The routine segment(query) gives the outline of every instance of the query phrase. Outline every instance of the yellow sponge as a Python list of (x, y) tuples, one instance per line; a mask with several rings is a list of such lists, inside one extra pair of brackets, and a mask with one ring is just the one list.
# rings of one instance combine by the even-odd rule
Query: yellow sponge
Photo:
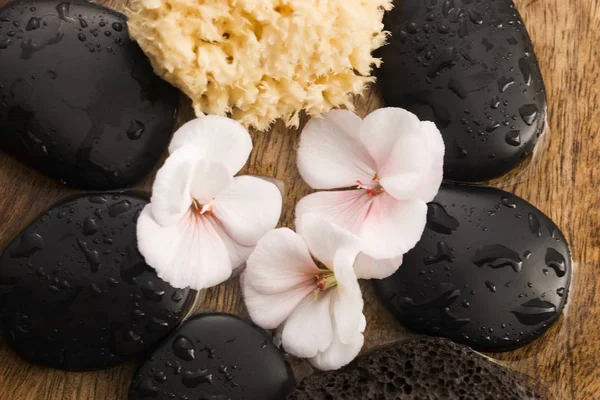
[(303, 109), (311, 115), (317, 115), (341, 105), (351, 108), (350, 95), (360, 93), (366, 84), (374, 79), (370, 75), (372, 65), (379, 65), (379, 60), (372, 57), (371, 52), (385, 43), (386, 34), (383, 30), (382, 18), (384, 11), (391, 8), (392, 0), (132, 0), (128, 13), (130, 33), (149, 57), (157, 73), (187, 94), (193, 101), (195, 111), (198, 116), (205, 114), (228, 115), (245, 125), (264, 130), (276, 119), (282, 118), (288, 126), (297, 126), (299, 112)]

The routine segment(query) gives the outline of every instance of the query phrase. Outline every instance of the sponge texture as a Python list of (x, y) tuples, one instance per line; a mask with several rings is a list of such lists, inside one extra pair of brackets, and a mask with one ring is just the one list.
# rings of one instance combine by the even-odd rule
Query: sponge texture
[(537, 399), (541, 398), (534, 388), (530, 387), (520, 375), (513, 374), (504, 368), (467, 348), (444, 339), (432, 338), (425, 338), (402, 343), (379, 351), (369, 356), (357, 359), (354, 363), (342, 370), (314, 374), (308, 377), (288, 396), (288, 400), (348, 400), (421, 399), (488, 399), (509, 400)]
[(198, 116), (205, 114), (228, 115), (245, 125), (264, 130), (276, 119), (282, 118), (288, 126), (298, 126), (299, 112), (304, 109), (310, 115), (318, 115), (338, 106), (352, 107), (351, 94), (361, 93), (366, 84), (372, 81), (371, 68), (379, 65), (379, 60), (372, 57), (371, 52), (385, 43), (382, 20), (384, 11), (391, 9), (393, 0), (132, 0), (128, 13), (130, 33), (149, 57), (157, 73), (187, 94), (193, 101), (195, 111)]

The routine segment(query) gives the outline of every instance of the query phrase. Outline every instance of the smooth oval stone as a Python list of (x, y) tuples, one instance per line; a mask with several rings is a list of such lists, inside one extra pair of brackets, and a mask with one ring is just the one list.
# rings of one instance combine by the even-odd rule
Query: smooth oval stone
[(398, 343), (367, 356), (361, 357), (345, 368), (339, 371), (316, 373), (304, 379), (287, 399), (291, 400), (398, 399), (513, 399), (517, 400), (542, 398), (537, 389), (529, 385), (525, 377), (512, 373), (499, 365), (465, 347), (446, 340), (435, 338), (425, 338)]
[(392, 277), (374, 282), (376, 291), (381, 300), (400, 322), (419, 332), (447, 337), (479, 350), (500, 351), (518, 348), (541, 336), (558, 318), (567, 300), (571, 278), (571, 257), (565, 238), (555, 224), (539, 210), (521, 198), (495, 188), (445, 184), (432, 203), (428, 205), (427, 226), (421, 239), (413, 250), (406, 254), (402, 265)]
[(0, 257), (0, 327), (6, 342), (22, 356), (37, 363), (68, 370), (90, 370), (109, 367), (127, 360), (149, 349), (168, 334), (180, 321), (191, 304), (193, 296), (191, 291), (175, 289), (160, 279), (144, 261), (137, 249), (136, 224), (139, 213), (148, 202), (146, 198), (133, 195), (108, 193), (74, 198), (51, 209), (35, 221), (11, 242)]
[(467, 182), (477, 182), (504, 175), (531, 153), (545, 126), (546, 110), (546, 95), (542, 77), (529, 35), (512, 0), (452, 0), (442, 1), (405, 0), (395, 2), (395, 8), (384, 17), (385, 28), (392, 33), (389, 44), (380, 49), (378, 54), (384, 61), (377, 74), (386, 105), (406, 108), (423, 120), (434, 121), (442, 133), (446, 147), (444, 175), (446, 179)]
[(129, 39), (126, 21), (123, 15), (101, 6), (81, 1), (56, 1), (14, 1), (0, 9), (0, 125), (0, 146), (47, 174), (75, 187), (87, 189), (110, 189), (125, 186), (145, 176), (158, 161), (168, 142), (172, 131), (179, 92), (155, 75), (149, 62), (137, 44)]
[(197, 400), (239, 400), (244, 399), (283, 400), (295, 385), (294, 375), (282, 352), (273, 344), (271, 336), (267, 332), (233, 315), (216, 313), (199, 315), (187, 321), (175, 332), (169, 336), (144, 364), (139, 369), (132, 384), (129, 396), (129, 400), (187, 398)]

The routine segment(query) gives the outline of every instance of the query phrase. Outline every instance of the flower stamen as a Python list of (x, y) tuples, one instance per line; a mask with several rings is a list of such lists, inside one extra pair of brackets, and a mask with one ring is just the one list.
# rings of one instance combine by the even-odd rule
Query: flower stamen
[(206, 215), (210, 215), (212, 212), (214, 208), (213, 200), (206, 204), (201, 204), (198, 200), (194, 198), (192, 207), (195, 213), (199, 216)]
[(333, 287), (337, 286), (337, 281), (333, 272), (329, 270), (327, 270), (315, 275), (315, 280), (316, 288), (314, 292), (315, 298), (316, 299), (320, 293), (325, 291)]
[(374, 197), (380, 194), (385, 192), (384, 188), (380, 185), (379, 181), (379, 177), (378, 173), (375, 173), (371, 180), (373, 182), (371, 182), (367, 184), (364, 183), (359, 180), (356, 181), (359, 188), (361, 189), (365, 189), (366, 193), (370, 196)]

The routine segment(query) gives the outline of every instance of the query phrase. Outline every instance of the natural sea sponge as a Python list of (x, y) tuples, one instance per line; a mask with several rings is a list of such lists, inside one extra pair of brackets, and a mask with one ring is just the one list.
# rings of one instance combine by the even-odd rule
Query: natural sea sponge
[(392, 8), (392, 0), (133, 0), (128, 11), (130, 33), (149, 57), (157, 73), (187, 94), (193, 101), (195, 111), (198, 116), (205, 114), (228, 115), (245, 125), (264, 130), (276, 119), (282, 118), (288, 126), (298, 126), (300, 111), (304, 109), (310, 115), (317, 115), (339, 106), (352, 108), (351, 94), (361, 93), (366, 84), (374, 80), (370, 75), (372, 66), (378, 66), (380, 61), (372, 56), (371, 52), (385, 43), (382, 20), (384, 11)]
[(366, 356), (358, 358), (350, 365), (338, 371), (316, 373), (304, 379), (292, 393), (288, 396), (286, 400), (355, 400), (414, 399), (477, 400), (481, 399), (500, 400), (519, 400), (547, 398), (540, 393), (540, 388), (530, 386), (527, 378), (518, 374), (512, 373), (503, 367), (474, 352), (465, 346), (459, 345), (447, 340), (435, 338), (424, 338), (399, 343)]

